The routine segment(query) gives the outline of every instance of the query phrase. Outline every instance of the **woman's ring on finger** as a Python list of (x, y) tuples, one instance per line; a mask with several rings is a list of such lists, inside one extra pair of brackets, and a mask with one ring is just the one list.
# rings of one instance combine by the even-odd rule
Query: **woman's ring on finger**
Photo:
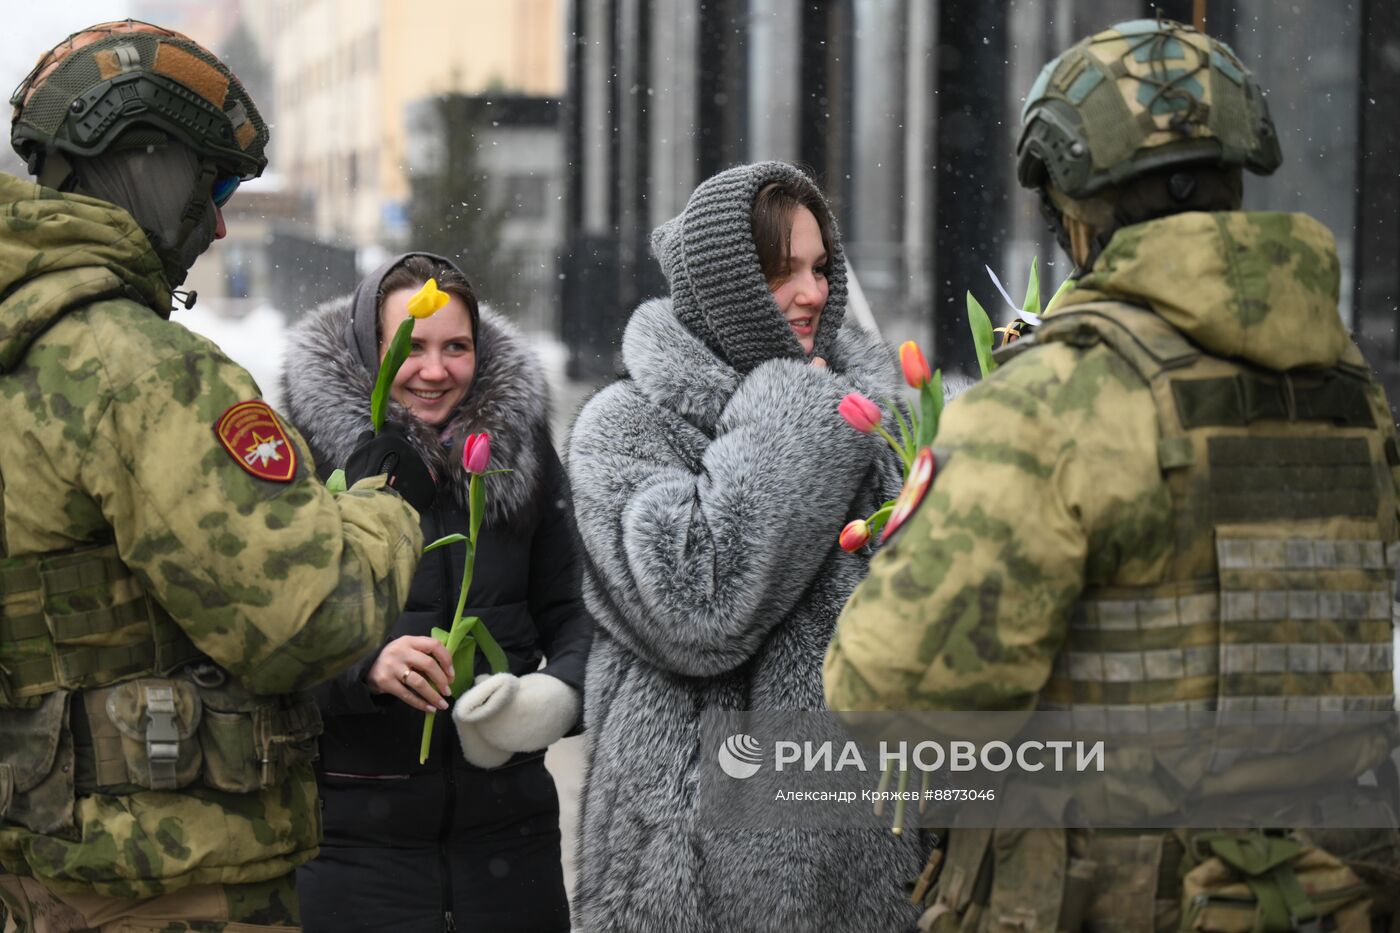
[(412, 668), (406, 667), (403, 672), (400, 679), (406, 685), (409, 677), (412, 672)]

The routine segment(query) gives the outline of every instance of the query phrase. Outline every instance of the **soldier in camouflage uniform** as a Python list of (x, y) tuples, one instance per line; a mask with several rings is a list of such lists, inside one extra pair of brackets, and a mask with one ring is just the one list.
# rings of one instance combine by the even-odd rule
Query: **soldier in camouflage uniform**
[[(385, 476), (368, 477), (336, 497), (319, 484), (305, 444), (262, 400), (252, 379), (208, 341), (169, 321), (173, 289), (197, 255), (222, 233), (221, 205), (240, 181), (262, 172), (267, 130), (239, 82), (217, 59), (185, 36), (126, 21), (94, 27), (47, 53), (16, 94), (12, 140), (43, 185), (0, 174), (0, 555), (0, 899), (9, 911), (7, 930), (249, 930), (294, 927), (298, 922), (290, 872), (316, 854), (320, 826), (311, 761), (320, 717), (297, 692), (337, 672), (374, 647), (401, 608), (422, 545), (418, 519), (405, 497), (384, 490)], [(363, 446), (367, 475), (385, 466), (372, 444)]]
[[(1178, 23), (1137, 20), (1095, 34), (1049, 63), (1027, 97), (1018, 152), (1018, 179), (1041, 193), (1044, 209), (1078, 267), (1075, 287), (1005, 364), (947, 408), (935, 444), (941, 455), (934, 483), (847, 604), (825, 663), (829, 706), (845, 710), (1392, 710), (1391, 602), (1400, 451), (1387, 402), (1338, 318), (1339, 263), (1330, 232), (1307, 215), (1240, 211), (1241, 168), (1268, 174), (1281, 158), (1260, 88), (1228, 47)], [(1309, 840), (1252, 839), (1263, 848), (1314, 845), (1309, 860), (1335, 851), (1327, 884), (1290, 885), (1305, 863), (1289, 859), (1275, 888), (1226, 858), (1242, 898), (1256, 897), (1241, 926), (1217, 925), (1218, 889), (1196, 887), (1182, 905), (1183, 874), (1217, 850), (1210, 838), (1178, 833), (955, 829), (921, 925), (924, 930), (1118, 930), (1331, 928), (1380, 929), (1400, 887), (1394, 832), (1315, 833)], [(1278, 773), (1335, 766), (1339, 780), (1384, 763), (1385, 748), (1349, 746), (1338, 736), (1302, 755), (1280, 756)], [(1326, 891), (1357, 883), (1353, 869), (1371, 883), (1373, 904), (1355, 889), (1324, 903)]]

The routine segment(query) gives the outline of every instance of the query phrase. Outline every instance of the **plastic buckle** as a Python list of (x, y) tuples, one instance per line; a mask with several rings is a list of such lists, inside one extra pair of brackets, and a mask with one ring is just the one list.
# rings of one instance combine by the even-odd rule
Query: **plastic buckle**
[(179, 756), (179, 738), (174, 692), (173, 688), (166, 686), (145, 686), (143, 690), (146, 706), (146, 754), (151, 773), (151, 789), (174, 789), (176, 785), (176, 766)]

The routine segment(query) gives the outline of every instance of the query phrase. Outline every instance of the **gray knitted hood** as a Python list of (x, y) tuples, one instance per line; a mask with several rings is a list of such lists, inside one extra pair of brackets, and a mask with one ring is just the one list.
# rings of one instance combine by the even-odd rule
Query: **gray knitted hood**
[[(752, 232), (752, 208), (758, 193), (769, 182), (800, 179), (811, 181), (795, 166), (776, 161), (737, 166), (705, 180), (692, 194), (683, 212), (651, 233), (651, 247), (669, 283), (675, 316), (717, 355), (744, 375), (769, 358), (807, 358), (774, 301), (762, 272)], [(824, 357), (830, 353), (844, 317), (846, 302), (845, 256), (832, 218), (832, 253), (828, 258), (828, 298), (819, 321), (813, 354)]]

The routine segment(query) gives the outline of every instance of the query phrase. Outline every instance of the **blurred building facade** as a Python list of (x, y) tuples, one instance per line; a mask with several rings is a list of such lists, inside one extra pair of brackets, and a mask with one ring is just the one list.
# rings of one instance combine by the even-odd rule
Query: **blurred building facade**
[(324, 237), (345, 237), (358, 248), (384, 244), (405, 234), (409, 155), (415, 143), (407, 129), (408, 104), (431, 95), (497, 90), (556, 97), (563, 93), (563, 0), (276, 0), (243, 0), (269, 32), (277, 117), (270, 153), (286, 186), (314, 194), (316, 231)]
[(665, 291), (646, 241), (652, 228), (680, 211), (696, 183), (730, 164), (776, 157), (808, 166), (833, 201), (851, 265), (886, 338), (929, 340), (942, 366), (966, 371), (973, 366), (963, 296), (971, 289), (996, 317), (1002, 306), (982, 266), (992, 266), (1018, 300), (1033, 256), (1049, 288), (1069, 274), (1031, 195), (1014, 183), (1014, 155), (1022, 98), (1043, 64), (1076, 39), (1120, 20), (1163, 15), (1190, 23), (1203, 5), (1207, 31), (1233, 45), (1266, 88), (1285, 154), (1285, 165), (1270, 179), (1247, 178), (1246, 207), (1312, 212), (1336, 232), (1343, 265), (1342, 302), (1345, 319), (1385, 337), (1377, 355), (1395, 360), (1400, 231), (1395, 221), (1400, 182), (1385, 152), (1396, 151), (1395, 83), (1400, 79), (1400, 14), (1388, 0), (1297, 0), (1284, 6), (1267, 0), (1018, 0), (980, 4), (943, 0), (575, 0), (570, 10), (567, 243), (564, 320), (574, 374), (602, 376), (614, 370), (619, 331), (638, 300)]

